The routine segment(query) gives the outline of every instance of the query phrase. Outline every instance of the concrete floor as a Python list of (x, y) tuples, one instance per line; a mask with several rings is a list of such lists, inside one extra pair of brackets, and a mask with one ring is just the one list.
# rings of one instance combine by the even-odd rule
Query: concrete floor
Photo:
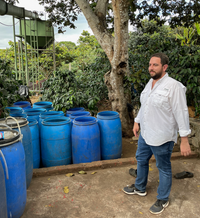
[[(173, 183), (170, 198), (170, 205), (159, 215), (152, 215), (149, 211), (150, 207), (156, 200), (158, 182), (158, 172), (155, 163), (151, 163), (147, 188), (148, 196), (142, 197), (135, 195), (127, 195), (122, 192), (122, 188), (127, 185), (134, 183), (135, 179), (127, 173), (131, 167), (136, 168), (136, 165), (131, 165), (127, 166), (96, 170), (94, 175), (90, 174), (95, 171), (87, 171), (87, 174), (79, 174), (75, 172), (73, 177), (66, 177), (65, 174), (52, 176), (33, 178), (30, 186), (27, 192), (27, 204), (22, 218), (107, 218), (149, 218), (157, 216), (157, 217), (172, 218), (191, 218), (200, 217), (200, 209), (199, 205), (200, 199), (200, 159), (196, 158), (191, 159), (183, 159), (173, 160), (172, 163), (173, 175), (182, 171), (189, 171), (194, 173), (194, 177), (180, 180), (173, 179)], [(69, 193), (65, 195), (64, 189), (67, 185), (69, 188)]]

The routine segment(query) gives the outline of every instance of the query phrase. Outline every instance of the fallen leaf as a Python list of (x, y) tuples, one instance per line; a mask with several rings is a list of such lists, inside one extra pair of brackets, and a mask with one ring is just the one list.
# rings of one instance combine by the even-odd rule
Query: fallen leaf
[(159, 184), (159, 179), (158, 182)]
[(54, 207), (51, 205), (45, 205), (45, 207)]
[(182, 163), (187, 164), (187, 162), (185, 161)]
[(140, 212), (138, 213), (142, 214), (144, 213)]
[(67, 176), (65, 177), (71, 177), (75, 175), (73, 173), (69, 173), (65, 175)]
[(130, 142), (130, 144), (133, 144), (133, 142)]
[(47, 179), (50, 180), (50, 178)]
[(98, 172), (92, 172), (91, 174), (93, 175), (97, 173)]
[(149, 171), (153, 171), (153, 168), (149, 167)]
[(197, 185), (197, 187), (200, 187), (200, 185)]
[(69, 187), (67, 186), (65, 187), (64, 188), (64, 193), (67, 193), (65, 194), (69, 193)]
[(79, 171), (79, 174), (88, 174), (84, 171)]

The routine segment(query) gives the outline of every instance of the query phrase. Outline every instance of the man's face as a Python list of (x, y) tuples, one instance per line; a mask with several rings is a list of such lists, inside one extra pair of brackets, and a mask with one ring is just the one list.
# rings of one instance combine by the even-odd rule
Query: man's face
[(152, 79), (156, 80), (160, 79), (163, 75), (164, 77), (165, 71), (166, 70), (168, 65), (166, 65), (162, 66), (161, 61), (161, 59), (157, 57), (153, 57), (150, 59), (149, 66), (149, 72)]

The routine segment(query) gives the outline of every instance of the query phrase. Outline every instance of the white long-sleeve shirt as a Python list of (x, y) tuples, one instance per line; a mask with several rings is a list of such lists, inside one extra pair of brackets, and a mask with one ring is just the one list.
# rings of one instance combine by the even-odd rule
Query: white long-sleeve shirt
[(140, 96), (141, 107), (135, 120), (136, 123), (140, 123), (141, 134), (147, 144), (154, 146), (158, 146), (163, 144), (169, 141), (177, 142), (177, 132), (179, 131), (180, 136), (184, 137), (190, 134), (191, 132), (189, 125), (189, 117), (185, 93), (187, 89), (181, 83), (170, 77), (166, 73), (161, 79), (157, 81), (152, 90), (152, 85), (153, 79), (150, 79), (142, 92)]

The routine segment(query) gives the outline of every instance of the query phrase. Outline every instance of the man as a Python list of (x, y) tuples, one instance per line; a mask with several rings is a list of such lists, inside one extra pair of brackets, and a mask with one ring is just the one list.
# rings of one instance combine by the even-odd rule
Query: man
[(153, 154), (156, 160), (156, 165), (159, 171), (159, 185), (157, 191), (157, 201), (150, 207), (150, 212), (154, 214), (160, 214), (169, 204), (169, 195), (171, 190), (172, 180), (171, 164), (170, 160), (174, 144), (177, 140), (177, 132), (179, 132), (181, 139), (181, 143), (180, 147), (182, 155), (186, 156), (190, 154), (191, 151), (187, 136), (191, 133), (189, 126), (189, 118), (185, 94), (186, 88), (179, 82), (169, 77), (166, 71), (168, 67), (169, 59), (164, 53), (156, 53), (150, 58), (149, 67), (149, 71), (151, 78), (150, 80), (142, 92), (140, 98), (141, 106), (135, 121), (133, 129), (134, 135), (138, 137), (139, 128), (141, 128), (141, 133), (139, 137), (136, 155), (137, 163), (137, 177), (134, 184), (123, 189), (126, 194), (136, 194), (140, 196), (144, 196), (147, 195), (146, 189), (149, 167), (149, 160)]

